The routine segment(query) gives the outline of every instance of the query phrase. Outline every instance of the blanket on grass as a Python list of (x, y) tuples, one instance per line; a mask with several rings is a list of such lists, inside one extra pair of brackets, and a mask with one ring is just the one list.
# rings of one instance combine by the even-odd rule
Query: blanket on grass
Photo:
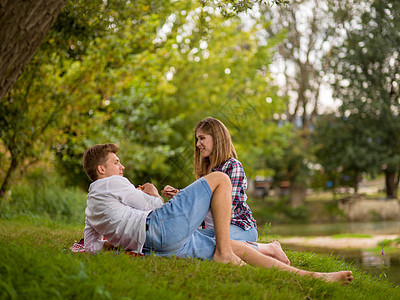
[[(83, 237), (79, 242), (75, 242), (69, 249), (71, 249), (69, 250), (75, 253), (90, 253), (85, 251), (84, 241)], [(145, 255), (141, 253), (137, 253), (132, 251), (118, 251), (116, 254), (122, 253), (127, 254), (131, 256), (137, 257), (138, 256), (145, 256)]]

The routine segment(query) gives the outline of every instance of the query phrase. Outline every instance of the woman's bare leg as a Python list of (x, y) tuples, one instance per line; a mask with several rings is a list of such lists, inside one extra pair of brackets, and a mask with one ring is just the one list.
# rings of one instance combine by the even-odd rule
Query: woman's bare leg
[(290, 265), (290, 261), (287, 256), (284, 252), (282, 248), (280, 243), (278, 241), (274, 241), (270, 243), (256, 243), (258, 247), (258, 251), (265, 255), (269, 256), (278, 260), (285, 264)]
[(301, 270), (283, 263), (271, 257), (264, 255), (249, 245), (245, 243), (231, 240), (232, 249), (237, 256), (242, 259), (246, 262), (256, 266), (261, 266), (267, 268), (275, 267), (280, 269), (286, 271), (298, 274), (301, 276), (310, 276), (315, 278), (319, 278), (325, 280), (329, 282), (342, 282), (346, 284), (353, 280), (352, 271), (343, 271), (326, 273), (316, 272)]
[(216, 242), (216, 248), (213, 260), (224, 263), (228, 263), (230, 262), (235, 265), (241, 264), (241, 261), (233, 252), (231, 247), (229, 231), (230, 233), (230, 225), (232, 201), (232, 187), (231, 182), (228, 176), (221, 172), (213, 172), (203, 177), (207, 180), (213, 194), (211, 201), (211, 210), (214, 222)]

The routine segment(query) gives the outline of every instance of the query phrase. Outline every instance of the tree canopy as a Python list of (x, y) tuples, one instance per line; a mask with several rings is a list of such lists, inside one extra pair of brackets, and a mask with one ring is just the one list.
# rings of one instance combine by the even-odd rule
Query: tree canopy
[[(334, 97), (340, 99), (342, 104), (339, 108), (337, 122), (341, 123), (341, 130), (337, 132), (337, 137), (344, 134), (350, 136), (342, 144), (337, 155), (341, 155), (343, 159), (336, 161), (341, 165), (362, 171), (383, 170), (386, 176), (386, 188), (388, 198), (396, 197), (399, 177), (400, 161), (400, 137), (398, 133), (400, 129), (399, 109), (400, 105), (400, 91), (398, 83), (400, 76), (400, 64), (398, 59), (400, 46), (400, 35), (398, 31), (400, 24), (400, 4), (396, 1), (376, 1), (360, 1), (357, 5), (347, 1), (335, 1), (331, 3), (338, 25), (337, 31), (341, 32), (343, 36), (343, 42), (335, 47), (330, 54), (330, 63), (334, 80)], [(342, 160), (347, 158), (347, 164)]]
[[(268, 83), (268, 66), (271, 61), (272, 45), (280, 41), (271, 39), (271, 45), (260, 47), (254, 26), (245, 30), (239, 18), (228, 19), (212, 7), (190, 1), (175, 2), (159, 1), (147, 6), (146, 1), (131, 3), (125, 1), (103, 2), (86, 4), (81, 1), (69, 1), (48, 36), (12, 90), (3, 100), (1, 119), (2, 162), (5, 167), (1, 174), (3, 191), (7, 190), (14, 175), (22, 172), (30, 164), (55, 155), (59, 170), (68, 175), (72, 185), (87, 182), (81, 168), (81, 158), (84, 150), (95, 143), (114, 142), (119, 144), (123, 150), (120, 155), (127, 167), (127, 176), (136, 182), (148, 181), (183, 186), (193, 180), (193, 127), (201, 118), (211, 115), (221, 119), (229, 128), (249, 174), (263, 173), (266, 166), (258, 164), (258, 158), (280, 146), (282, 129), (273, 120), (273, 114), (280, 114), (283, 108), (283, 100), (276, 95), (276, 87)], [(262, 147), (268, 140), (270, 146)]]
[[(39, 47), (44, 38), (57, 18), (61, 10), (67, 2), (66, 0), (55, 0), (47, 1), (39, 0), (35, 1), (13, 0), (5, 0), (0, 3), (0, 39), (2, 42), (0, 46), (0, 89), (0, 99), (2, 99), (9, 91), (23, 71)], [(145, 12), (161, 4), (161, 1), (151, 1), (141, 0), (135, 1), (135, 6), (129, 5), (132, 1), (98, 1), (84, 2), (87, 8), (86, 13), (95, 13), (98, 7), (120, 8), (120, 10), (114, 10), (114, 15), (110, 15), (106, 14), (99, 16), (100, 20), (112, 19), (111, 24), (122, 14), (129, 12), (134, 14), (141, 10)], [(246, 1), (228, 0), (216, 1), (198, 0), (204, 6), (208, 5), (219, 7), (226, 16), (233, 16), (250, 9), (256, 5), (267, 2), (273, 4), (287, 4), (288, 0), (271, 0), (271, 2), (263, 0)], [(75, 1), (70, 1), (74, 4), (73, 11), (80, 4)], [(124, 5), (128, 6), (131, 10), (124, 8)], [(79, 29), (79, 26), (73, 30)]]
[[(12, 54), (3, 42), (0, 47), (0, 65), (10, 64), (10, 73), (2, 70), (0, 80), (3, 95), (0, 108), (0, 190), (4, 192), (29, 165), (50, 163), (67, 177), (70, 184), (85, 186), (89, 182), (81, 169), (81, 159), (84, 149), (96, 143), (115, 142), (121, 146), (121, 158), (127, 167), (127, 176), (134, 182), (151, 181), (159, 185), (170, 184), (181, 187), (193, 181), (193, 129), (197, 122), (207, 116), (216, 117), (226, 124), (248, 176), (273, 176), (276, 182), (289, 180), (294, 192), (304, 196), (314, 166), (321, 164), (328, 173), (348, 172), (357, 183), (358, 174), (384, 172), (387, 180), (388, 197), (397, 197), (400, 162), (398, 131), (400, 126), (398, 115), (399, 107), (399, 8), (396, 1), (367, 0), (359, 1), (296, 1), (288, 5), (287, 1), (242, 1), (224, 0), (150, 1), (146, 0), (86, 1), (71, 0), (66, 3), (54, 0), (45, 26), (27, 40), (42, 41), (40, 46), (25, 52), (33, 56), (29, 64), (22, 58), (19, 45)], [(17, 14), (17, 5), (20, 1), (0, 3), (0, 34), (5, 38), (19, 37), (14, 42), (20, 42), (23, 37), (14, 26), (33, 7), (24, 2)], [(322, 115), (319, 106), (321, 87), (328, 77), (334, 90), (333, 97), (342, 103), (335, 114)], [(34, 20), (39, 23), (41, 14), (24, 20), (25, 31), (29, 32)], [(300, 197), (291, 201), (296, 207), (305, 199)], [(39, 9), (44, 2), (38, 0), (34, 9)], [(15, 59), (1, 54), (16, 55)], [(55, 9), (64, 6), (60, 13)]]

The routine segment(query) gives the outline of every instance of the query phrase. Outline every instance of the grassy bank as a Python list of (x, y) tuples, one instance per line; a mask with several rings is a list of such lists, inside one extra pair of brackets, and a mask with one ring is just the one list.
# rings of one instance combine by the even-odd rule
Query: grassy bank
[(292, 265), (309, 270), (324, 271), (352, 270), (356, 279), (349, 285), (345, 286), (335, 283), (331, 284), (315, 279), (303, 277), (273, 269), (254, 268), (249, 266), (237, 267), (205, 261), (170, 258), (146, 257), (137, 258), (112, 252), (93, 255), (71, 253), (68, 249), (74, 241), (82, 238), (82, 228), (78, 226), (71, 227), (48, 221), (43, 225), (40, 219), (21, 220), (3, 219), (0, 224), (0, 299), (111, 299), (220, 299), (224, 298), (287, 299), (400, 299), (400, 289), (385, 281), (364, 273), (354, 267), (332, 257), (324, 257), (313, 253), (305, 252), (287, 251)]

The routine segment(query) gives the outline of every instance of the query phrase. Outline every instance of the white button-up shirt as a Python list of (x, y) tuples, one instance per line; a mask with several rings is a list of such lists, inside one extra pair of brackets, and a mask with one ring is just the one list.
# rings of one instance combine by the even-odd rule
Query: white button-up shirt
[(136, 188), (127, 178), (117, 175), (97, 180), (90, 185), (85, 212), (86, 218), (85, 223), (84, 236), (85, 250), (96, 253), (101, 250), (104, 243), (103, 236), (115, 247), (119, 247), (139, 253), (141, 253), (146, 237), (146, 218), (151, 211), (162, 206), (163, 202), (160, 198), (151, 196)]

